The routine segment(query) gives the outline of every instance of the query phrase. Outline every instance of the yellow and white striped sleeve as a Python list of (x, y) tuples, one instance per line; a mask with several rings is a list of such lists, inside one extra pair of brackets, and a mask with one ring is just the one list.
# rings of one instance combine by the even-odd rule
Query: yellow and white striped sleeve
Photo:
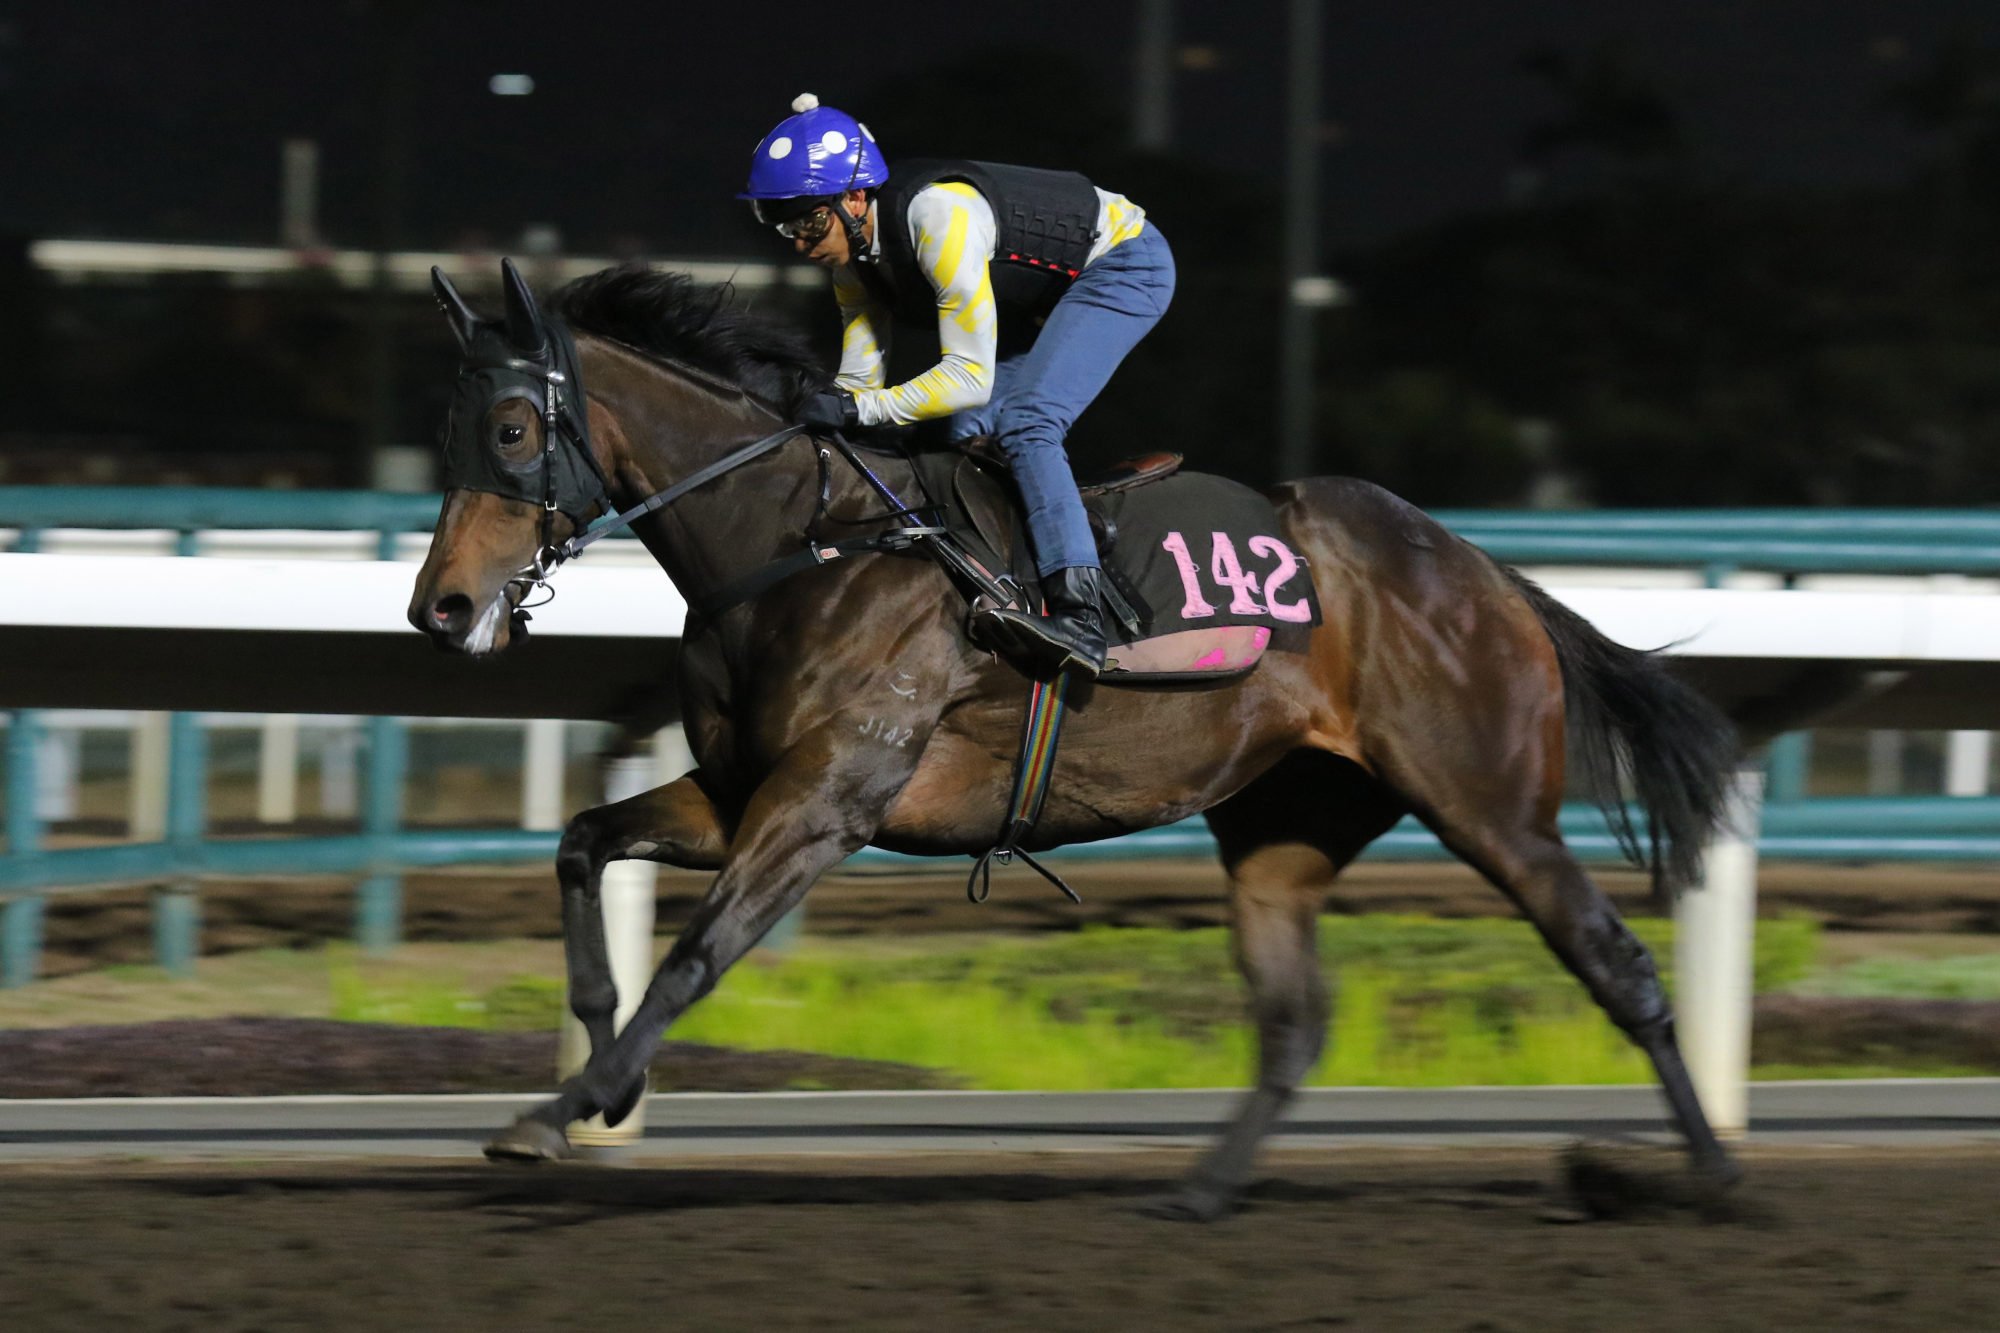
[(1085, 267), (1093, 263), (1111, 248), (1137, 235), (1144, 230), (1146, 223), (1146, 211), (1125, 197), (1100, 188), (1096, 188), (1099, 205), (1096, 228), (1097, 238), (1087, 257)]
[[(914, 196), (907, 211), (917, 261), (936, 292), (940, 361), (927, 371), (899, 385), (856, 392), (859, 419), (864, 425), (901, 424), (942, 417), (987, 403), (992, 393), (997, 346), (997, 322), (989, 270), (998, 228), (989, 202), (967, 183), (953, 182), (931, 186)], [(843, 352), (843, 375), (848, 363)]]
[(841, 359), (835, 381), (836, 386), (856, 393), (883, 388), (886, 380), (884, 339), (881, 335), (889, 329), (889, 315), (874, 302), (863, 283), (847, 268), (840, 268), (834, 275), (834, 291), (842, 327)]

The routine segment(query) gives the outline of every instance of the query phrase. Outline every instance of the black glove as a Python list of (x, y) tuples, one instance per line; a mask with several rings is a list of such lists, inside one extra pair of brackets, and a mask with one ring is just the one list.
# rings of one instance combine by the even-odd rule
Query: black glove
[(814, 395), (803, 404), (798, 413), (798, 422), (809, 427), (845, 431), (852, 430), (859, 426), (858, 406), (853, 394), (837, 390), (827, 390)]

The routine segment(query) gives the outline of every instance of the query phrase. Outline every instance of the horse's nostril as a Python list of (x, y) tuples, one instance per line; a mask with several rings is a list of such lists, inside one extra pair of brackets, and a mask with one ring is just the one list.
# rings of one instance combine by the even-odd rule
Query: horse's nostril
[(473, 606), (469, 596), (461, 593), (439, 598), (431, 607), (430, 614), (432, 624), (439, 629), (456, 632), (465, 629), (471, 620)]

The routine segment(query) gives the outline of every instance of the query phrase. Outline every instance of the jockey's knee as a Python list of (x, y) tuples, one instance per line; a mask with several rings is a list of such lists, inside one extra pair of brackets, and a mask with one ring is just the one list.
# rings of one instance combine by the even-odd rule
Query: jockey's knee
[(1019, 457), (1052, 451), (1059, 454), (1063, 451), (1065, 431), (1062, 423), (1044, 408), (1034, 404), (1023, 404), (1019, 406), (1010, 405), (1002, 411), (996, 424), (995, 433), (1003, 454), (1011, 460)]

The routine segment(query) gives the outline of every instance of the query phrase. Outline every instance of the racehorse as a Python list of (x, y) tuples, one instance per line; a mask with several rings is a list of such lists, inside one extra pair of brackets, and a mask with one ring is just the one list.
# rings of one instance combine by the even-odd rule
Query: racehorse
[[(505, 319), (481, 320), (441, 276), (438, 298), (465, 352), (447, 432), (447, 494), (408, 615), (440, 648), (477, 655), (503, 651), (522, 629), (516, 607), (600, 506), (653, 506), (630, 525), (691, 606), (679, 660), (680, 713), (697, 769), (655, 791), (579, 813), (564, 829), (556, 862), (572, 1005), (592, 1044), (586, 1068), (487, 1145), (489, 1156), (534, 1159), (568, 1156), (567, 1125), (602, 1111), (614, 1124), (632, 1109), (663, 1031), (841, 860), (867, 845), (926, 855), (978, 853), (1003, 822), (1024, 707), (1024, 677), (965, 638), (962, 600), (942, 569), (924, 561), (870, 554), (811, 566), (728, 608), (701, 614), (712, 596), (847, 521), (888, 525), (881, 493), (790, 422), (792, 409), (825, 380), (798, 336), (678, 277), (627, 266), (575, 280), (544, 311), (509, 264)], [(1158, 1212), (1203, 1220), (1228, 1211), (1267, 1135), (1322, 1049), (1331, 1006), (1316, 954), (1316, 919), (1336, 875), (1406, 813), (1510, 898), (1609, 1016), (1650, 1057), (1699, 1181), (1721, 1188), (1739, 1173), (1706, 1121), (1676, 1043), (1671, 1011), (1649, 954), (1562, 842), (1556, 819), (1565, 781), (1566, 715), (1608, 810), (1622, 818), (1621, 774), (1649, 812), (1655, 885), (1687, 884), (1719, 816), (1737, 741), (1727, 720), (1650, 653), (1616, 645), (1540, 589), (1388, 492), (1358, 480), (1313, 477), (1270, 490), (1285, 538), (1308, 564), (1325, 613), (1300, 652), (1271, 652), (1248, 674), (1219, 683), (1145, 689), (1079, 681), (1033, 851), (1205, 815), (1227, 872), (1234, 959), (1247, 983), (1259, 1041), (1256, 1084), (1216, 1143)], [(719, 872), (620, 1031), (597, 895), (604, 865), (622, 857)], [(878, 464), (891, 490), (916, 484), (906, 459)], [(1628, 855), (1641, 854), (1629, 821), (1621, 825)]]

